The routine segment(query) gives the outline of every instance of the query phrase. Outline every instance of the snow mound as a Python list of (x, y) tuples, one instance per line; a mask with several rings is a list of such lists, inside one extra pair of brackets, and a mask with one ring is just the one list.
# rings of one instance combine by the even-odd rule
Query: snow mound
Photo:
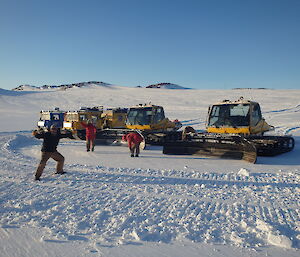
[(259, 230), (267, 232), (270, 232), (272, 230), (272, 226), (268, 224), (262, 220), (258, 219), (256, 222), (256, 226)]
[(34, 89), (30, 90), (28, 87), (26, 90), (18, 90), (12, 91), (14, 90), (8, 90), (0, 88), (0, 96), (17, 96), (24, 95), (32, 93), (37, 93), (41, 91), (39, 90)]
[(238, 175), (249, 177), (250, 173), (249, 170), (245, 169), (246, 168), (242, 168), (238, 171)]
[(270, 232), (267, 239), (270, 244), (273, 245), (284, 248), (288, 248), (288, 249), (292, 248), (292, 242), (287, 236), (281, 235), (274, 235), (274, 234)]

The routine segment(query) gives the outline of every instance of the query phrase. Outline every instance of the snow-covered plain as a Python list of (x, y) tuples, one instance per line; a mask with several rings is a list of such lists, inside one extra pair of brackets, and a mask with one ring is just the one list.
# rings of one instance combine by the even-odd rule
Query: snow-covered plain
[[(0, 111), (1, 115), (0, 134), (0, 239), (0, 256), (162, 256), (299, 256), (300, 250), (300, 146), (300, 90), (178, 90), (91, 86), (86, 88), (74, 88), (64, 91), (11, 91), (0, 89)], [(179, 119), (184, 126), (191, 125), (198, 129), (204, 129), (208, 105), (224, 99), (237, 100), (240, 96), (260, 102), (265, 119), (275, 127), (278, 134), (292, 134), (296, 141), (295, 149), (291, 152), (273, 158), (259, 157), (256, 165), (247, 162), (194, 156), (163, 156), (161, 146), (148, 146), (141, 154), (141, 158), (130, 158), (126, 147), (116, 146), (97, 146), (94, 153), (86, 153), (83, 141), (62, 140), (58, 149), (66, 157), (65, 170), (69, 173), (63, 176), (54, 175), (55, 162), (49, 161), (40, 182), (34, 182), (33, 177), (40, 155), (41, 141), (32, 137), (30, 131), (35, 127), (40, 111), (59, 107), (64, 110), (77, 110), (82, 106), (127, 107), (141, 103), (151, 103), (164, 106), (166, 115), (171, 119)]]

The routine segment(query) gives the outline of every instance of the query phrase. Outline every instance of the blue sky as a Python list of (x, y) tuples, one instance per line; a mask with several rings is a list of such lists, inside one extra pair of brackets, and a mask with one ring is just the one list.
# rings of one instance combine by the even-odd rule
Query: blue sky
[(236, 87), (262, 87), (287, 89), (300, 88), (300, 0), (294, 0), (179, 0), (81, 0), (0, 0), (0, 88), (11, 89), (21, 84), (42, 85), (55, 85), (94, 80), (126, 86), (145, 86), (156, 83), (169, 82), (187, 87), (203, 89), (228, 89)]

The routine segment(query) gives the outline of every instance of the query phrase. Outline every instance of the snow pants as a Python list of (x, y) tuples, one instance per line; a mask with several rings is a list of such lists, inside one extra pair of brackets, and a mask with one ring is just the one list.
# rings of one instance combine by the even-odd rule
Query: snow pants
[(95, 137), (86, 137), (86, 145), (87, 151), (94, 151), (95, 143)]
[(130, 153), (131, 151), (131, 155), (132, 157), (135, 153), (135, 156), (138, 156), (140, 152), (140, 143), (135, 143), (131, 142), (127, 145), (129, 145)]
[(59, 173), (63, 172), (64, 158), (60, 153), (56, 151), (57, 152), (42, 152), (42, 155), (41, 160), (37, 168), (35, 176), (36, 178), (40, 178), (40, 177), (42, 174), (47, 162), (50, 158), (54, 159), (57, 163), (56, 170), (57, 173)]

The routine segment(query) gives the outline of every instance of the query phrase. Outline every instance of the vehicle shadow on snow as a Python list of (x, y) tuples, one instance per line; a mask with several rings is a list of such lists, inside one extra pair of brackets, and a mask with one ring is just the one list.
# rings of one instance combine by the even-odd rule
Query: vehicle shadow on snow
[(185, 160), (194, 159), (204, 160), (209, 159), (216, 159), (214, 158), (210, 158), (204, 157), (198, 156), (200, 157), (193, 157), (190, 155), (175, 156), (171, 155), (155, 156), (146, 156), (141, 154), (141, 158), (146, 159), (151, 159), (155, 158), (162, 159), (180, 159), (178, 160), (183, 159)]
[(69, 237), (68, 235), (68, 240), (75, 241), (88, 241), (88, 238), (82, 236), (76, 235), (70, 235)]
[(299, 159), (300, 153), (300, 137), (294, 137), (295, 141), (295, 146), (293, 150), (289, 152), (285, 153), (272, 157), (264, 157), (258, 156), (256, 164), (267, 165), (296, 165), (300, 165), (300, 157)]
[[(265, 165), (275, 166), (279, 165), (286, 166), (296, 166), (300, 165), (300, 160), (295, 158), (300, 158), (298, 157), (291, 157), (287, 155), (289, 154), (283, 154), (279, 157), (280, 156), (270, 157), (258, 157), (257, 160), (256, 164)], [(298, 156), (300, 156), (300, 151), (298, 151)]]
[(49, 239), (45, 239), (42, 241), (49, 243), (69, 243), (69, 241), (63, 240)]
[[(265, 165), (294, 165), (292, 166), (300, 165), (300, 137), (296, 136), (295, 138), (294, 136), (295, 141), (295, 145), (294, 149), (290, 152), (284, 153), (276, 156), (270, 157), (266, 157), (258, 156), (257, 159), (256, 164)], [(229, 160), (231, 159), (223, 158), (219, 158), (203, 156), (187, 155), (177, 156), (179, 155), (167, 155), (163, 154), (159, 156), (157, 155), (151, 155), (145, 156), (142, 151), (141, 156), (142, 158), (146, 158), (175, 159), (189, 159), (210, 160), (222, 159), (225, 160)], [(149, 151), (154, 150), (154, 151), (163, 150), (163, 146), (159, 146), (147, 145), (145, 152)]]

